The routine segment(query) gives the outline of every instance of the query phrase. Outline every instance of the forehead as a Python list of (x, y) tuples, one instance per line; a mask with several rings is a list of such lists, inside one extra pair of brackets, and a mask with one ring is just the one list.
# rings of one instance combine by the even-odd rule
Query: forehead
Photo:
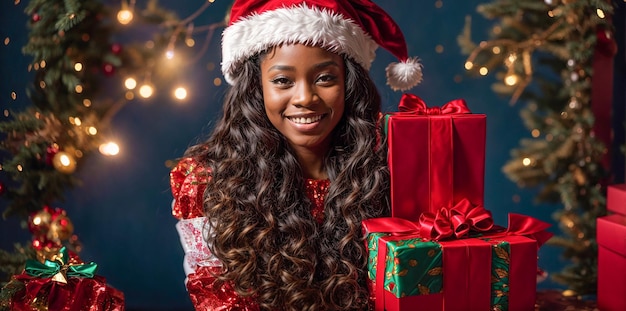
[(284, 45), (275, 46), (264, 54), (261, 59), (262, 64), (273, 63), (283, 63), (286, 65), (301, 65), (314, 64), (320, 62), (331, 61), (335, 62), (339, 65), (343, 65), (343, 57), (336, 53), (320, 47), (300, 44), (282, 44)]

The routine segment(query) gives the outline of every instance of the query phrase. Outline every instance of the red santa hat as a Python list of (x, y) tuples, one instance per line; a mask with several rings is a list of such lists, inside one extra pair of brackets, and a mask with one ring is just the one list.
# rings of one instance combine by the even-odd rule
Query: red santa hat
[(400, 29), (390, 16), (371, 0), (236, 0), (232, 7), (229, 24), (222, 34), (222, 61), (221, 68), (227, 82), (232, 85), (236, 83), (238, 67), (242, 61), (273, 46), (298, 43), (322, 47), (339, 54), (344, 54), (353, 59), (368, 71), (375, 56), (375, 50), (381, 46), (399, 59), (401, 63), (392, 63), (386, 68), (387, 82), (393, 90), (408, 90), (422, 81), (422, 67), (417, 58), (408, 56), (406, 42)]

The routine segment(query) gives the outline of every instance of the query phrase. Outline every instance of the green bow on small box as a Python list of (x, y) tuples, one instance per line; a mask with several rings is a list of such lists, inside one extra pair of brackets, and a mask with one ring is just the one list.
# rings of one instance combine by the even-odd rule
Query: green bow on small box
[(52, 280), (66, 284), (67, 284), (67, 277), (89, 278), (93, 278), (97, 269), (97, 264), (93, 262), (86, 264), (69, 264), (69, 256), (66, 247), (62, 247), (59, 251), (59, 255), (54, 256), (52, 261), (47, 259), (42, 263), (36, 260), (27, 259), (25, 269), (26, 274), (33, 277), (44, 278), (52, 278)]

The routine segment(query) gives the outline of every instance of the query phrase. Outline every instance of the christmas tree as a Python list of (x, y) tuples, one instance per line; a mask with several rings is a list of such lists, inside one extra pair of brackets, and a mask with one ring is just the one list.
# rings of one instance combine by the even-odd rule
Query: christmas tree
[(457, 40), (465, 54), (469, 54), (465, 67), (471, 74), (486, 75), (492, 70), (499, 79), (492, 87), (494, 92), (511, 97), (511, 103), (522, 102), (521, 116), (532, 137), (521, 140), (520, 146), (512, 151), (511, 158), (502, 169), (507, 177), (521, 187), (531, 187), (540, 189), (536, 201), (558, 203), (562, 207), (553, 213), (563, 234), (548, 242), (563, 247), (563, 256), (572, 263), (553, 276), (555, 280), (567, 286), (570, 294), (590, 294), (596, 292), (597, 260), (597, 245), (595, 239), (595, 219), (605, 214), (607, 168), (603, 162), (607, 151), (606, 142), (599, 139), (596, 132), (593, 105), (601, 105), (600, 101), (593, 102), (592, 87), (595, 73), (601, 78), (602, 72), (594, 72), (593, 61), (595, 52), (605, 53), (610, 58), (616, 52), (609, 20), (613, 9), (609, 2), (601, 0), (576, 1), (572, 0), (497, 0), (479, 6), (478, 11), (487, 18), (498, 21), (491, 29), (491, 38), (476, 44), (472, 41), (470, 20)]
[[(122, 1), (122, 6), (108, 7), (98, 0), (31, 0), (22, 9), (28, 16), (28, 42), (22, 49), (24, 55), (32, 59), (27, 69), (33, 76), (33, 84), (27, 86), (28, 103), (19, 103), (26, 109), (20, 110), (4, 109), (0, 125), (0, 193), (4, 220), (10, 217), (19, 218), (23, 228), (32, 232), (32, 242), (23, 244), (16, 242), (14, 250), (0, 250), (0, 283), (4, 285), (0, 301), (0, 308), (8, 308), (12, 295), (23, 289), (24, 285), (12, 277), (21, 273), (31, 260), (56, 262), (63, 249), (78, 264), (77, 254), (81, 247), (68, 214), (57, 206), (63, 202), (65, 194), (81, 183), (76, 174), (85, 160), (99, 152), (107, 157), (119, 153), (118, 145), (108, 138), (112, 118), (128, 103), (136, 98), (149, 99), (158, 86), (168, 87), (176, 77), (176, 72), (168, 71), (157, 65), (160, 60), (173, 58), (174, 51), (189, 55), (193, 52), (195, 35), (205, 33), (205, 47), (215, 31), (224, 22), (198, 27), (193, 26), (194, 19), (214, 1), (205, 2), (192, 16), (182, 20), (173, 13), (160, 7), (156, 1), (150, 1), (140, 12), (133, 2)], [(139, 42), (122, 42), (133, 24), (151, 28), (154, 37)], [(180, 69), (192, 63), (206, 50), (202, 49), (195, 57), (179, 63)], [(184, 97), (185, 89), (179, 89), (176, 96)], [(21, 5), (21, 1), (15, 1), (16, 8)], [(19, 99), (12, 93), (13, 101)]]

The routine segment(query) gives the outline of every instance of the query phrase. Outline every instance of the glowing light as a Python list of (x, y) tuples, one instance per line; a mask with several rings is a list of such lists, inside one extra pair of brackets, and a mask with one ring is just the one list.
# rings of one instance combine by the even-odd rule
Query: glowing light
[(481, 67), (479, 70), (479, 74), (484, 76), (488, 74), (489, 71), (488, 68), (484, 67)]
[(167, 50), (165, 54), (166, 58), (170, 60), (174, 58), (174, 51), (172, 50)]
[(98, 131), (96, 130), (98, 129), (92, 126), (87, 128), (87, 133), (90, 135), (96, 135)]
[(120, 149), (117, 143), (113, 142), (106, 142), (108, 143), (100, 144), (99, 149), (100, 153), (106, 156), (114, 156), (118, 154), (119, 154)]
[(525, 158), (522, 160), (522, 164), (525, 166), (529, 166), (532, 162), (530, 158)]
[(61, 165), (62, 164), (64, 166), (69, 166), (71, 162), (69, 156), (65, 155), (61, 155), (59, 159)]
[(507, 74), (504, 79), (504, 83), (508, 86), (513, 86), (517, 84), (519, 80), (518, 76), (515, 74)]
[(189, 47), (193, 47), (195, 44), (195, 40), (192, 38), (188, 38), (185, 40), (185, 44)]
[(73, 124), (77, 126), (80, 126), (82, 123), (81, 119), (77, 117), (69, 117), (69, 121), (72, 125)]
[(466, 62), (464, 66), (466, 70), (471, 70), (473, 67), (473, 63), (469, 61), (467, 62)]
[(220, 86), (222, 83), (222, 79), (220, 78), (215, 78), (213, 82), (214, 85), (216, 86)]
[(83, 88), (82, 85), (76, 85), (75, 88), (75, 92), (80, 94), (81, 93), (83, 92)]
[(517, 55), (515, 53), (511, 53), (508, 57), (508, 61), (512, 63), (516, 61), (517, 59)]
[(86, 107), (90, 107), (91, 105), (91, 100), (89, 99), (83, 99), (83, 105)]
[(532, 137), (536, 138), (540, 136), (540, 130), (536, 129), (533, 129), (531, 132)]
[(154, 90), (152, 86), (148, 84), (145, 84), (141, 86), (139, 90), (139, 95), (144, 98), (148, 98), (152, 96), (154, 92)]
[(127, 9), (123, 9), (119, 11), (117, 15), (117, 19), (120, 24), (125, 25), (129, 24), (133, 19), (133, 12)]
[(74, 69), (75, 71), (80, 72), (83, 68), (83, 67), (82, 63), (78, 62), (76, 64), (75, 62)]
[(596, 15), (597, 14), (599, 18), (604, 19), (606, 17), (604, 11), (601, 9), (597, 9), (596, 11)]
[(492, 53), (497, 55), (498, 54), (502, 53), (501, 52), (501, 48), (497, 46), (494, 46), (492, 49)]
[(187, 96), (187, 90), (183, 87), (179, 87), (174, 90), (174, 97), (179, 100), (184, 100)]
[(134, 78), (130, 77), (126, 79), (124, 83), (125, 87), (130, 90), (135, 89), (137, 85), (137, 81)]

